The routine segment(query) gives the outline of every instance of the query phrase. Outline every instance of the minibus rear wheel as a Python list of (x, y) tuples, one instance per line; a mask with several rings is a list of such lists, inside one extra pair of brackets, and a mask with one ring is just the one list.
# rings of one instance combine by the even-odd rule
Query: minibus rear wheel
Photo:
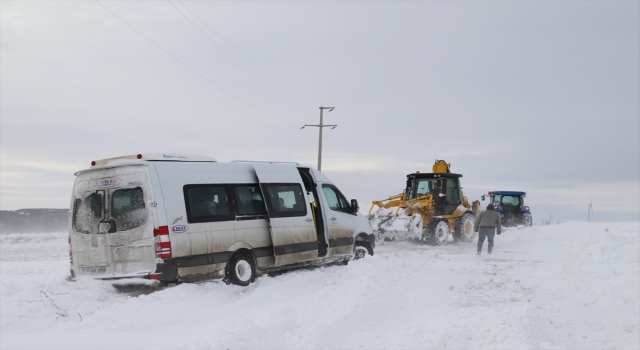
[(228, 279), (231, 283), (242, 286), (246, 286), (255, 281), (256, 273), (256, 265), (253, 256), (249, 252), (243, 251), (239, 251), (232, 257), (228, 264)]

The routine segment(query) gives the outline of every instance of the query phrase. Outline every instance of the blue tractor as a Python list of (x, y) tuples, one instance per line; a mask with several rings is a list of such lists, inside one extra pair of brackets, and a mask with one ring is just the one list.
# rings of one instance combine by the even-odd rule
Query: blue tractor
[[(532, 215), (528, 206), (524, 205), (524, 197), (526, 196), (526, 192), (518, 191), (491, 191), (487, 193), (490, 197), (490, 203), (494, 205), (495, 211), (501, 214), (502, 218), (502, 225), (505, 227), (518, 226), (516, 225), (532, 226)], [(483, 201), (487, 198), (483, 194), (481, 198)]]

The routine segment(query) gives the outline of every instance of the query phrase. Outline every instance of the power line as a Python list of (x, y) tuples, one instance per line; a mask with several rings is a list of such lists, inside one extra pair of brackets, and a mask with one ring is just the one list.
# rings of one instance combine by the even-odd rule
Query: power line
[(297, 127), (266, 112), (243, 100), (215, 83), (183, 62), (156, 43), (134, 27), (127, 22), (99, 1), (95, 0), (96, 2), (139, 34), (179, 63), (194, 73), (202, 78), (206, 81), (237, 100), (263, 114), (288, 125), (293, 127)]
[(190, 19), (172, 2), (169, 0), (167, 1), (183, 16), (201, 33), (215, 46), (221, 51), (232, 61), (241, 69), (258, 83), (275, 96), (286, 104), (305, 116), (310, 119), (312, 118), (285, 100), (280, 96), (260, 81), (253, 75), (243, 67), (232, 57), (223, 49), (217, 44), (203, 31)]
[(275, 80), (287, 89), (301, 97), (305, 100), (313, 105), (315, 108), (318, 104), (310, 100), (301, 94), (291, 88), (285, 84), (277, 78), (268, 72), (248, 57), (223, 37), (203, 20), (192, 11), (184, 4), (179, 0), (177, 0), (178, 2), (197, 18), (206, 26), (223, 40), (234, 49), (244, 57), (258, 68)]
[(289, 159), (292, 159), (292, 155), (295, 149), (296, 149), (296, 145), (297, 143), (298, 137), (301, 133), (300, 131), (303, 129), (298, 129), (298, 132), (296, 134), (293, 145), (291, 148), (290, 153)]

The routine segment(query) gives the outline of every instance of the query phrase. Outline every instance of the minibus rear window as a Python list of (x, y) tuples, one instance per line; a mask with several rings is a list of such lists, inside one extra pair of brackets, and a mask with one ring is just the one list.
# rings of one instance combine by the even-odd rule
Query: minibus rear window
[(189, 223), (206, 222), (223, 221), (234, 220), (235, 217), (230, 208), (226, 186), (222, 185), (187, 185), (183, 188), (187, 213), (187, 219)]
[(115, 190), (111, 195), (111, 200), (112, 204), (111, 209), (111, 215), (115, 222), (117, 231), (126, 231), (141, 226), (147, 222), (147, 212), (145, 208), (144, 197), (142, 188), (138, 187), (135, 188)]
[(74, 202), (73, 213), (73, 227), (75, 231), (85, 233), (97, 233), (99, 224), (103, 216), (103, 199), (102, 192), (94, 192), (84, 197), (76, 198)]
[(269, 217), (286, 217), (307, 216), (307, 210), (303, 193), (302, 188), (299, 184), (263, 184), (263, 189), (265, 191), (268, 198), (269, 212)]

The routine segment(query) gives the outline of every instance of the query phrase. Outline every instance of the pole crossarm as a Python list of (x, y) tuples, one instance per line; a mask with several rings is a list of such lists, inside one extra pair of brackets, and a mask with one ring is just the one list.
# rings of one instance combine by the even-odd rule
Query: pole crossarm
[(320, 122), (319, 124), (315, 124), (313, 125), (307, 124), (299, 129), (303, 129), (308, 126), (311, 127), (318, 127), (319, 129), (319, 136), (318, 159), (318, 170), (321, 171), (322, 148), (322, 131), (324, 127), (331, 127), (331, 129), (337, 128), (337, 124), (330, 124), (332, 125), (323, 124), (323, 112), (326, 108), (329, 112), (334, 111), (335, 107), (325, 107), (321, 106), (320, 108), (319, 106), (320, 112)]

